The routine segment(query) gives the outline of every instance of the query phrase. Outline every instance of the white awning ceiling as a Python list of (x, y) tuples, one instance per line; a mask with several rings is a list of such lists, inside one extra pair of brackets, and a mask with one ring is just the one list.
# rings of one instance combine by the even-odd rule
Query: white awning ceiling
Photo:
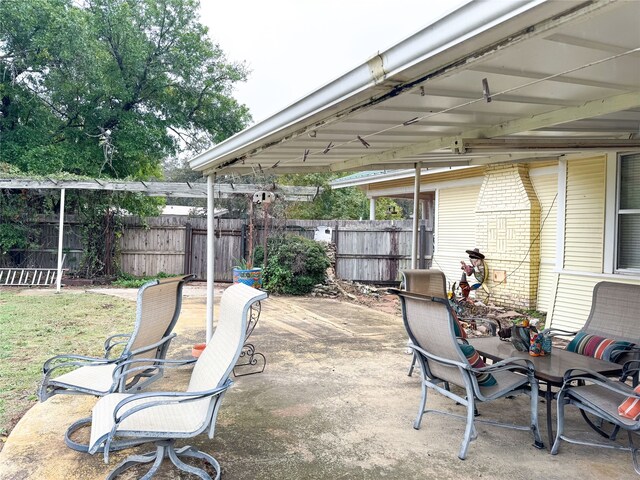
[(640, 150), (640, 1), (506, 0), (498, 2), (471, 2), (262, 122), (248, 128), (189, 161), (192, 168), (206, 173), (253, 172), (276, 173), (411, 168), (416, 161), (426, 167), (468, 165), (541, 158), (555, 158), (568, 152)]

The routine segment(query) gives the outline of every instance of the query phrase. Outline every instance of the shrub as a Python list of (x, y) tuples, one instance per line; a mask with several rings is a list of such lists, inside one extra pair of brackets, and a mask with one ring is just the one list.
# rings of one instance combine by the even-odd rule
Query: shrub
[[(302, 236), (281, 236), (269, 238), (267, 246), (268, 252), (267, 266), (263, 270), (263, 279), (265, 288), (274, 293), (297, 295), (303, 295), (311, 292), (313, 286), (324, 281), (325, 273), (330, 264), (324, 247), (319, 243), (303, 237)], [(256, 266), (262, 266), (263, 252), (262, 247), (258, 247), (254, 254)]]
[(151, 276), (137, 277), (127, 273), (120, 273), (115, 281), (112, 282), (112, 285), (117, 286), (124, 288), (138, 288), (146, 283), (151, 280), (170, 277), (174, 276), (163, 272), (159, 272), (156, 276)]

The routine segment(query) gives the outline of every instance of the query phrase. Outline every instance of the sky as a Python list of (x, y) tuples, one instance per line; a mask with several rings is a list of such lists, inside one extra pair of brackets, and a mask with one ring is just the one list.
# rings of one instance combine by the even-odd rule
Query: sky
[(262, 0), (226, 1), (201, 0), (201, 23), (209, 27), (209, 35), (222, 49), (230, 61), (245, 62), (251, 72), (248, 81), (237, 86), (234, 92), (235, 99), (249, 107), (255, 123), (263, 120), (371, 58), (380, 51), (384, 51), (429, 24), (465, 1), (458, 0)]

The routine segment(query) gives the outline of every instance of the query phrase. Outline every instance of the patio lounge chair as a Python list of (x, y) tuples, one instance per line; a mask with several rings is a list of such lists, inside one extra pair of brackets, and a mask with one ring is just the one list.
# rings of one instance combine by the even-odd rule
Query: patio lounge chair
[[(460, 346), (463, 341), (455, 337), (454, 320), (447, 299), (433, 297), (392, 289), (391, 292), (400, 296), (404, 324), (410, 339), (420, 367), (422, 383), (422, 394), (419, 411), (414, 424), (414, 429), (419, 429), (423, 415), (430, 412), (444, 413), (456, 417), (466, 419), (466, 428), (463, 441), (458, 455), (459, 459), (465, 459), (470, 441), (477, 437), (477, 431), (475, 427), (475, 410), (476, 402), (488, 402), (510, 395), (525, 394), (530, 396), (530, 423), (526, 426), (488, 422), (494, 425), (523, 430), (531, 430), (534, 437), (534, 445), (539, 448), (544, 447), (539, 432), (537, 411), (538, 385), (531, 362), (526, 359), (510, 358), (489, 366), (474, 368)], [(467, 411), (465, 416), (425, 409), (428, 387), (466, 407)], [(465, 392), (460, 395), (446, 388), (447, 384), (462, 388)], [(487, 374), (492, 374), (493, 381), (488, 381)], [(478, 375), (482, 375), (486, 381), (479, 380)]]
[[(208, 429), (209, 438), (213, 438), (215, 422), (223, 395), (232, 383), (229, 376), (240, 355), (244, 344), (247, 320), (252, 303), (266, 298), (266, 293), (242, 284), (236, 284), (226, 289), (221, 299), (219, 322), (207, 346), (195, 364), (188, 387), (184, 392), (149, 392), (133, 394), (113, 393), (102, 397), (93, 408), (89, 453), (103, 452), (107, 463), (109, 451), (149, 442), (155, 442), (156, 450), (147, 454), (128, 457), (115, 468), (106, 478), (111, 479), (138, 463), (154, 463), (143, 479), (151, 478), (167, 456), (178, 469), (194, 474), (203, 479), (211, 478), (204, 470), (184, 463), (179, 457), (188, 457), (202, 459), (216, 470), (216, 479), (220, 478), (220, 466), (214, 457), (189, 446), (175, 449), (175, 440), (193, 437)], [(164, 360), (163, 365), (179, 364), (179, 361)]]
[[(150, 281), (138, 289), (135, 326), (132, 333), (111, 335), (105, 342), (105, 356), (101, 358), (70, 354), (57, 355), (46, 361), (43, 367), (43, 378), (38, 394), (41, 402), (56, 394), (86, 394), (102, 396), (115, 391), (139, 390), (161, 377), (163, 373), (152, 369), (156, 359), (163, 359), (166, 355), (170, 342), (176, 336), (172, 332), (180, 314), (182, 299), (182, 288), (185, 283), (195, 277), (193, 275)], [(125, 374), (128, 366), (123, 363), (134, 358), (151, 358), (148, 364), (149, 369), (139, 370), (134, 374)], [(55, 374), (70, 368), (74, 369), (53, 378)], [(122, 352), (112, 357), (114, 351), (122, 347)]]
[[(630, 451), (635, 471), (640, 475), (640, 465), (638, 461), (638, 448), (634, 445), (633, 437), (640, 429), (640, 419), (633, 419), (620, 415), (618, 408), (626, 399), (635, 399), (640, 402), (640, 394), (635, 392), (633, 388), (626, 383), (628, 377), (637, 374), (640, 365), (640, 361), (632, 360), (624, 365), (622, 377), (618, 380), (608, 378), (588, 370), (576, 369), (569, 370), (565, 373), (563, 386), (557, 395), (557, 431), (551, 454), (555, 456), (558, 452), (561, 440), (576, 444), (606, 448)], [(566, 405), (572, 405), (589, 414), (615, 425), (617, 429), (627, 430), (628, 436), (628, 447), (613, 442), (607, 443), (600, 443), (568, 437), (564, 433), (564, 411)], [(614, 435), (611, 440), (616, 440)]]

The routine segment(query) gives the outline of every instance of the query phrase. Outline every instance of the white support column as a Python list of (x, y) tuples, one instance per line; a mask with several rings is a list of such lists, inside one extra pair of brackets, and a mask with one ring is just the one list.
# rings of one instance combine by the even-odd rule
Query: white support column
[(420, 200), (421, 212), (421, 217), (419, 217), (423, 220), (427, 220), (427, 200)]
[(62, 273), (63, 253), (64, 223), (65, 199), (65, 189), (62, 187), (60, 195), (59, 227), (58, 246), (57, 278), (56, 279), (56, 292), (60, 294), (61, 286)]
[(420, 177), (421, 171), (421, 162), (417, 162), (415, 165), (414, 192), (413, 193), (414, 197), (413, 206), (413, 224), (412, 233), (411, 268), (416, 269), (418, 265), (417, 256), (418, 258), (418, 236), (419, 214)]
[(206, 324), (206, 341), (209, 341), (213, 334), (214, 312), (214, 271), (215, 261), (214, 240), (215, 236), (214, 213), (214, 192), (215, 174), (207, 176), (207, 301), (206, 305), (207, 309)]
[(370, 220), (375, 220), (376, 212), (375, 214), (376, 201), (373, 197), (369, 199), (370, 207)]

